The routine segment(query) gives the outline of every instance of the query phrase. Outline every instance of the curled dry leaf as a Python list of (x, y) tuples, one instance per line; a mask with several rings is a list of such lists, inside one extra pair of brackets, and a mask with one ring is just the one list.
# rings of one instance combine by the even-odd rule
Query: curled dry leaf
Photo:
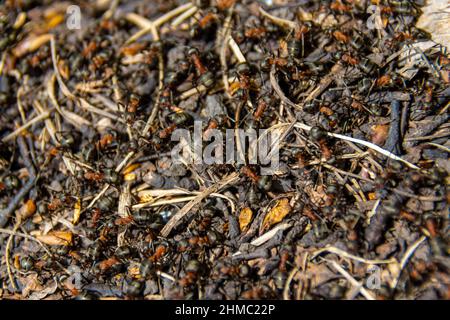
[(45, 235), (37, 235), (36, 238), (43, 243), (49, 245), (62, 245), (67, 246), (71, 244), (72, 242), (73, 235), (71, 232), (67, 231), (52, 231)]
[(239, 224), (241, 231), (246, 231), (249, 225), (252, 220), (253, 216), (253, 212), (252, 211), (249, 207), (245, 207), (240, 211), (239, 220)]
[(276, 205), (271, 209), (269, 213), (265, 216), (262, 227), (262, 231), (269, 229), (271, 226), (282, 221), (291, 211), (292, 209), (287, 198), (283, 198), (283, 199), (277, 201)]
[(57, 281), (52, 281), (51, 283), (41, 290), (37, 290), (34, 292), (29, 296), (29, 300), (41, 300), (54, 293), (55, 293), (58, 288), (58, 284)]

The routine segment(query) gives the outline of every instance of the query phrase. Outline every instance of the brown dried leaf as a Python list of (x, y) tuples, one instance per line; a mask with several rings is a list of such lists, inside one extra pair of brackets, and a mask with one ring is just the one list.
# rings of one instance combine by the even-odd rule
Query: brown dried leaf
[(317, 287), (333, 279), (338, 278), (338, 276), (334, 273), (324, 264), (317, 265), (311, 264), (310, 264), (306, 273), (310, 279), (312, 288), (313, 287)]
[(27, 297), (30, 293), (31, 292), (35, 291), (39, 291), (43, 289), (42, 285), (41, 285), (38, 280), (38, 276), (35, 272), (35, 274), (30, 274), (23, 278), (20, 278), (20, 282), (21, 281), (23, 286), (22, 291), (22, 295), (23, 297)]
[(262, 229), (263, 231), (268, 229), (269, 228), (273, 225), (280, 222), (290, 213), (292, 209), (287, 198), (283, 198), (283, 199), (277, 201), (276, 205), (272, 208), (270, 212), (266, 215), (263, 222)]
[(324, 190), (323, 185), (318, 186), (315, 190), (312, 185), (307, 185), (304, 189), (310, 198), (312, 203), (320, 207), (324, 206), (328, 198), (328, 195), (326, 194)]
[(41, 300), (45, 298), (49, 295), (54, 294), (58, 287), (58, 285), (57, 281), (52, 281), (47, 287), (41, 290), (33, 292), (29, 297), (29, 300)]
[(72, 242), (73, 235), (71, 232), (67, 231), (52, 231), (45, 235), (37, 235), (36, 238), (43, 243), (49, 245), (63, 245), (67, 246), (71, 244)]
[(111, 268), (111, 267), (119, 262), (116, 257), (111, 257), (111, 258), (104, 260), (99, 263), (99, 267), (102, 272), (104, 272)]
[(372, 143), (377, 144), (375, 145), (383, 146), (388, 136), (389, 129), (389, 125), (375, 125), (371, 128), (372, 130)]
[(22, 221), (27, 219), (33, 215), (36, 211), (36, 207), (35, 202), (31, 199), (30, 199), (19, 209), (18, 214), (19, 217)]
[(252, 211), (249, 207), (244, 207), (240, 212), (239, 219), (239, 223), (241, 231), (246, 231), (249, 225), (252, 220), (253, 216), (253, 212)]

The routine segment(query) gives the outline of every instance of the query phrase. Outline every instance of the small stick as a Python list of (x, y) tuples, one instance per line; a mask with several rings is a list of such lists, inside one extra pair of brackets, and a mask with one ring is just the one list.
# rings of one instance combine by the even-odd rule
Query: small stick
[(274, 65), (273, 64), (270, 73), (270, 82), (273, 88), (279, 97), (284, 103), (293, 107), (297, 109), (299, 106), (291, 101), (290, 99), (286, 97), (281, 88), (279, 85), (278, 81), (277, 81), (275, 73), (276, 73), (276, 69)]
[(432, 140), (446, 137), (450, 135), (450, 132), (447, 131), (439, 134), (429, 135), (428, 136), (416, 137), (407, 138), (404, 140), (408, 142), (415, 141), (421, 141)]
[[(185, 91), (179, 96), (179, 100), (184, 100), (196, 94), (199, 94), (208, 90), (204, 85), (200, 85), (196, 87)], [(211, 89), (211, 92), (222, 90), (223, 90), (224, 87), (222, 83), (219, 83), (215, 88)], [(237, 77), (228, 77), (228, 82), (229, 84), (234, 82), (237, 81)]]
[(261, 7), (259, 7), (259, 12), (265, 17), (270, 20), (275, 24), (280, 26), (284, 28), (290, 29), (294, 29), (297, 27), (297, 23), (294, 22), (289, 20), (280, 18), (272, 15), (270, 14)]
[(109, 112), (102, 109), (95, 107), (88, 102), (83, 98), (80, 98), (79, 101), (79, 105), (81, 108), (91, 112), (111, 119), (117, 121), (124, 123), (125, 121), (117, 116)]
[(232, 184), (238, 181), (240, 176), (235, 172), (225, 177), (221, 180), (203, 191), (202, 193), (198, 195), (175, 214), (163, 228), (161, 231), (161, 235), (164, 237), (168, 236), (172, 230), (185, 215), (196, 205), (211, 194), (216, 192), (228, 185)]
[(377, 199), (373, 207), (367, 216), (367, 220), (366, 220), (368, 225), (370, 225), (371, 219), (374, 215), (375, 216), (377, 210), (381, 202), (381, 199)]
[(234, 3), (229, 11), (225, 20), (222, 30), (218, 33), (217, 40), (216, 44), (221, 45), (220, 54), (220, 59), (222, 70), (222, 80), (224, 84), (226, 94), (228, 98), (232, 98), (229, 92), (229, 85), (228, 81), (227, 74), (228, 69), (226, 56), (227, 50), (227, 44), (229, 44), (229, 40), (231, 32), (231, 24), (234, 8)]
[(50, 110), (46, 112), (42, 113), (25, 124), (14, 130), (14, 131), (3, 138), (2, 137), (2, 142), (7, 142), (13, 139), (17, 136), (21, 134), (22, 132), (23, 131), (34, 124), (39, 122), (48, 118), (50, 114)]
[(337, 263), (334, 261), (324, 259), (328, 262), (340, 273), (354, 286), (358, 289), (358, 292), (362, 294), (367, 300), (376, 300), (368, 290), (364, 288), (362, 284), (361, 284), (355, 279), (344, 269)]
[(153, 23), (157, 28), (161, 26), (163, 24), (167, 22), (176, 16), (190, 9), (195, 6), (190, 2), (187, 3), (183, 5), (181, 5), (174, 9), (166, 13), (160, 17), (156, 19)]
[(80, 130), (82, 125), (90, 126), (91, 122), (87, 120), (75, 113), (61, 108), (56, 98), (55, 91), (55, 86), (56, 76), (54, 73), (47, 84), (47, 92), (49, 96), (51, 102), (54, 106), (59, 114), (76, 128)]
[[(106, 184), (100, 192), (100, 193), (95, 196), (91, 201), (87, 207), (83, 210), (83, 212), (89, 209), (106, 193), (110, 186), (109, 184)], [(120, 172), (128, 163), (135, 153), (136, 152), (132, 151), (127, 154), (127, 155), (122, 161), (115, 169), (115, 172)]]
[(8, 229), (0, 228), (0, 233), (3, 233), (11, 235), (17, 236), (34, 241), (40, 244), (42, 248), (46, 251), (47, 254), (52, 255), (51, 253), (45, 246), (41, 241), (30, 235), (28, 235), (24, 233), (16, 232)]
[(157, 269), (156, 274), (161, 277), (169, 280), (173, 282), (177, 281), (176, 280), (174, 277), (164, 272), (158, 270)]
[(193, 15), (198, 11), (198, 7), (194, 6), (192, 7), (180, 15), (175, 19), (172, 21), (171, 25), (172, 27), (176, 27), (178, 26), (187, 19)]
[(19, 217), (13, 228), (13, 232), (8, 238), (5, 250), (5, 259), (7, 267), (8, 276), (12, 286), (14, 290), (18, 289), (15, 283), (15, 281), (14, 276), (11, 270), (11, 266), (9, 261), (10, 257), (10, 252), (12, 241), (14, 237), (14, 233), (16, 232), (19, 227), (21, 223), (21, 221), (20, 217)]
[(17, 100), (17, 106), (22, 119), (22, 122), (25, 123), (26, 121), (26, 117), (21, 97), (23, 93), (23, 86), (18, 87), (17, 96), (16, 102)]
[(232, 36), (230, 36), (228, 42), (229, 45), (238, 61), (238, 63), (246, 63), (246, 60), (242, 52)]
[(350, 254), (343, 250), (336, 247), (329, 246), (318, 250), (313, 253), (310, 259), (311, 260), (318, 256), (319, 255), (325, 252), (329, 253), (333, 253), (345, 258), (347, 258), (366, 264), (376, 265), (379, 264), (387, 264), (396, 263), (395, 257), (387, 260), (369, 260)]
[[(51, 118), (49, 118), (45, 120), (45, 124), (47, 131), (49, 134), (53, 142), (56, 146), (60, 146), (60, 143), (56, 137), (56, 130), (55, 126), (52, 121)], [(64, 154), (62, 158), (66, 167), (70, 172), (73, 175), (75, 175), (75, 171), (72, 164), (70, 162), (68, 158), (67, 158)], [(33, 106), (38, 113), (43, 113), (47, 111), (43, 107), (38, 100), (34, 100)]]
[(397, 285), (402, 271), (405, 267), (408, 261), (415, 251), (427, 238), (426, 236), (422, 236), (408, 248), (401, 260), (399, 264), (399, 268), (398, 273), (392, 284), (391, 288), (395, 289)]
[(99, 94), (94, 94), (93, 97), (100, 102), (105, 106), (111, 110), (111, 111), (116, 112), (122, 111), (123, 113), (123, 110), (119, 110), (119, 106), (114, 102), (109, 99), (103, 95)]
[(401, 155), (401, 138), (400, 121), (400, 117), (401, 109), (400, 102), (394, 99), (391, 104), (391, 118), (389, 130), (387, 139), (383, 147), (391, 152), (396, 155)]
[(434, 143), (428, 142), (430, 143), (426, 143), (426, 144), (440, 149), (449, 153), (450, 153), (450, 148), (449, 148), (445, 146)]
[(160, 17), (154, 21), (151, 21), (141, 16), (134, 13), (129, 13), (126, 15), (126, 19), (131, 22), (139, 26), (141, 30), (131, 36), (127, 43), (130, 43), (135, 41), (139, 38), (151, 31), (154, 37), (154, 33), (161, 25), (194, 6), (192, 3), (189, 2), (180, 6), (168, 12)]
[(295, 267), (294, 267), (292, 271), (290, 273), (286, 281), (283, 291), (283, 299), (286, 300), (290, 300), (289, 297), (289, 290), (290, 284), (292, 281), (292, 280), (294, 277), (300, 270)]
[(316, 88), (312, 90), (304, 101), (302, 105), (303, 105), (317, 98), (321, 93), (325, 91), (332, 82), (337, 78), (342, 76), (345, 70), (345, 69), (340, 63), (336, 63), (331, 69), (330, 73), (329, 73), (324, 77), (321, 80), (319, 84)]
[[(280, 230), (285, 230), (291, 227), (291, 223), (286, 223), (278, 225), (269, 231), (268, 231), (254, 240), (249, 243), (253, 246), (259, 246), (265, 243), (275, 236)], [(233, 254), (233, 257), (238, 256), (242, 254), (242, 252), (238, 251)]]
[(116, 11), (119, 4), (119, 0), (112, 0), (108, 9), (103, 15), (102, 19), (105, 20), (111, 19)]
[(0, 61), (0, 76), (2, 75), (6, 59), (6, 55), (7, 53), (5, 50), (2, 55), (2, 57)]
[(109, 186), (108, 184), (103, 187), (103, 188), (91, 201), (87, 207), (83, 210), (83, 212), (89, 209), (105, 194), (109, 188)]
[(142, 203), (131, 206), (133, 210), (136, 210), (148, 207), (155, 207), (164, 205), (191, 201), (195, 199), (198, 196), (189, 196), (185, 197), (180, 197), (172, 199), (164, 200), (159, 201)]
[(62, 77), (61, 77), (57, 63), (56, 48), (54, 36), (53, 34), (50, 39), (51, 53), (54, 71), (57, 78), (58, 83), (64, 95), (71, 100), (75, 100), (76, 96), (72, 94), (68, 88), (63, 81)]
[(326, 163), (322, 163), (322, 166), (328, 169), (333, 171), (338, 172), (341, 174), (355, 178), (359, 179), (364, 181), (373, 183), (373, 181), (369, 179), (359, 175), (349, 172), (339, 169)]
[(179, 97), (180, 100), (184, 100), (196, 94), (204, 92), (208, 90), (208, 88), (203, 85), (200, 85), (196, 87), (183, 92)]
[[(142, 135), (142, 136), (146, 136), (146, 135), (150, 129), (158, 113), (160, 106), (160, 97), (162, 93), (164, 85), (164, 61), (163, 57), (162, 52), (158, 51), (158, 62), (159, 78), (158, 91), (155, 104), (151, 114), (143, 130)], [(156, 36), (159, 40), (159, 36), (156, 30), (155, 29)]]
[(115, 172), (119, 172), (125, 167), (126, 167), (129, 161), (135, 154), (135, 152), (134, 151), (130, 151), (122, 161), (120, 164), (119, 163), (115, 169)]
[(448, 102), (438, 113), (439, 115), (443, 114), (448, 110), (450, 106), (450, 102)]
[(362, 150), (353, 143), (349, 141), (345, 141), (350, 147), (356, 151), (361, 153), (362, 154), (367, 154), (368, 156), (368, 161), (377, 168), (380, 172), (383, 171), (383, 167), (377, 162), (376, 162), (370, 154), (369, 152), (365, 151)]

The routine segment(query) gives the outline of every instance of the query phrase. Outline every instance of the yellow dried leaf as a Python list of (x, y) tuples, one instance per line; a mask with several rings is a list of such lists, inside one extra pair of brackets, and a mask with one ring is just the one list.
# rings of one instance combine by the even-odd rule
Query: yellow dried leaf
[(377, 198), (376, 193), (372, 192), (368, 194), (369, 201), (370, 200), (376, 200)]
[(74, 208), (73, 221), (72, 221), (74, 225), (78, 223), (81, 213), (81, 203), (80, 199), (77, 199), (77, 201), (74, 206)]
[(124, 180), (127, 181), (132, 181), (136, 180), (137, 177), (135, 173), (129, 173), (125, 175), (124, 176)]
[(273, 225), (280, 222), (290, 213), (292, 209), (287, 198), (282, 198), (284, 199), (280, 199), (267, 215), (265, 217), (263, 222), (262, 229), (263, 231), (269, 228)]
[(48, 19), (47, 23), (47, 27), (48, 29), (52, 29), (59, 25), (60, 24), (64, 21), (64, 15), (60, 13), (60, 14), (55, 15)]
[(14, 29), (18, 29), (22, 27), (25, 24), (27, 16), (25, 12), (20, 12), (17, 17), (14, 23), (13, 27)]
[(67, 246), (71, 244), (72, 242), (73, 235), (71, 232), (67, 231), (52, 231), (45, 235), (40, 235), (36, 236), (37, 239), (43, 243), (49, 245), (63, 245)]
[(247, 207), (245, 208), (243, 208), (240, 212), (239, 219), (239, 223), (241, 231), (246, 231), (253, 217), (253, 213), (251, 209)]
[(231, 95), (234, 95), (237, 91), (238, 90), (240, 89), (240, 85), (239, 81), (234, 81), (236, 82), (231, 83), (229, 88), (230, 88), (229, 90)]
[(127, 166), (123, 171), (122, 174), (125, 175), (126, 175), (132, 172), (141, 166), (139, 163), (135, 163), (137, 164), (132, 164)]

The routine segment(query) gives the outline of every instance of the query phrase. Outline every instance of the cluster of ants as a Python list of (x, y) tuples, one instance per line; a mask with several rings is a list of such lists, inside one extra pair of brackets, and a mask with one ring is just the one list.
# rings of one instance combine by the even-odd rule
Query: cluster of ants
[[(36, 132), (46, 124), (30, 126), (28, 134), (17, 138), (20, 151), (11, 142), (1, 142), (1, 197), (0, 225), (13, 225), (9, 201), (21, 192), (35, 203), (35, 217), (21, 226), (27, 233), (75, 208), (80, 198), (82, 211), (71, 245), (52, 246), (49, 251), (22, 252), (13, 266), (23, 274), (36, 272), (44, 283), (58, 274), (62, 298), (92, 299), (112, 295), (122, 298), (162, 297), (169, 299), (279, 299), (291, 294), (304, 299), (345, 298), (349, 286), (335, 279), (330, 290), (321, 290), (321, 286), (301, 289), (302, 280), (288, 276), (304, 264), (298, 259), (302, 254), (331, 245), (366, 259), (401, 257), (412, 240), (403, 239), (401, 234), (426, 235), (429, 261), (415, 259), (401, 278), (404, 292), (384, 286), (378, 293), (379, 298), (409, 297), (421, 294), (448, 299), (448, 285), (429, 288), (428, 279), (445, 279), (448, 250), (448, 202), (448, 172), (435, 164), (435, 159), (448, 157), (435, 150), (431, 159), (417, 158), (418, 171), (403, 163), (330, 137), (330, 132), (369, 140), (369, 133), (360, 128), (381, 118), (391, 124), (378, 144), (398, 158), (410, 155), (402, 142), (408, 130), (407, 121), (420, 121), (439, 115), (438, 123), (427, 134), (448, 121), (448, 112), (440, 113), (448, 96), (448, 82), (423, 68), (411, 80), (398, 72), (397, 59), (386, 60), (407, 44), (429, 40), (430, 36), (414, 26), (421, 6), (409, 1), (378, 1), (384, 31), (367, 27), (369, 1), (329, 0), (266, 6), (265, 1), (197, 0), (188, 26), (160, 28), (159, 40), (149, 30), (134, 42), (129, 41), (135, 28), (129, 13), (152, 19), (187, 2), (157, 1), (153, 7), (137, 0), (118, 8), (117, 16), (102, 19), (93, 15), (77, 39), (56, 33), (59, 65), (54, 66), (50, 46), (43, 46), (31, 54), (7, 59), (8, 69), (16, 71), (0, 77), (0, 102), (12, 110), (1, 114), (1, 135), (13, 132), (22, 112), (29, 114), (40, 82), (55, 66), (63, 80), (81, 97), (110, 109), (83, 109), (59, 92), (56, 97), (66, 110), (89, 120), (77, 129), (62, 116), (55, 144), (41, 148)], [(204, 130), (239, 128), (267, 129), (282, 124), (306, 123), (312, 127), (308, 132), (290, 128), (281, 142), (279, 172), (272, 176), (261, 176), (258, 165), (201, 165), (182, 169), (170, 164), (171, 134), (178, 128), (192, 129), (194, 120), (204, 120)], [(136, 195), (143, 183), (154, 189), (201, 191), (231, 172), (239, 172), (239, 182), (228, 187), (221, 197), (207, 197), (165, 238), (159, 232), (181, 208), (179, 203), (133, 209), (140, 199)], [(291, 212), (284, 222), (291, 224), (262, 245), (256, 246), (251, 242), (262, 235), (260, 225), (277, 200), (289, 196)], [(12, 74), (24, 76), (30, 89), (18, 108), (16, 94), (6, 94), (3, 83), (8, 80), (8, 92), (17, 92), (20, 85)], [(444, 52), (422, 53), (429, 62), (448, 73), (450, 65)], [(24, 37), (4, 18), (0, 22), (15, 32), (0, 44), (0, 50), (14, 48)], [(125, 217), (116, 213), (124, 185), (134, 191)], [(81, 269), (81, 287), (63, 285), (69, 276), (65, 271), (71, 264)], [(239, 225), (239, 211), (247, 207), (254, 213), (248, 230)], [(28, 183), (19, 169), (25, 166), (36, 174), (32, 183)], [(2, 268), (0, 284), (9, 291), (13, 287)], [(240, 50), (246, 61), (234, 57), (229, 38)], [(77, 165), (75, 172), (60, 169), (65, 160)], [(117, 171), (126, 154), (131, 154), (131, 163)], [(435, 145), (445, 144), (440, 137), (432, 140)], [(233, 211), (225, 199), (237, 204)], [(22, 198), (17, 197), (13, 204), (18, 207)], [(317, 258), (308, 263), (324, 263)], [(370, 203), (368, 210), (359, 206)]]

